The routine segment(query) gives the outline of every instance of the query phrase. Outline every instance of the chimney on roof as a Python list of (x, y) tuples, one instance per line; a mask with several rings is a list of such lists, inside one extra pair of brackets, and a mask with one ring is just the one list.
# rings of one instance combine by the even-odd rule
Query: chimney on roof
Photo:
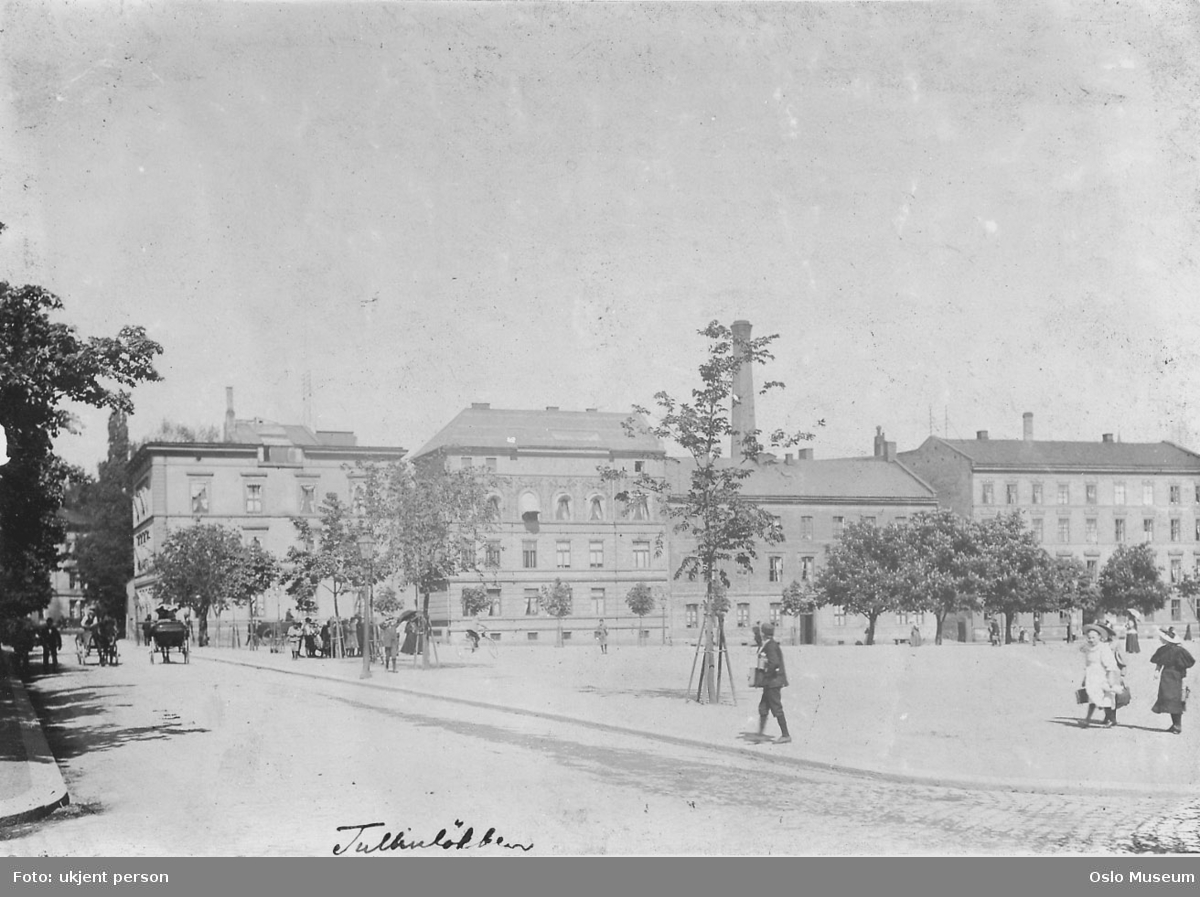
[(1103, 433), (1102, 436), (1102, 443), (1114, 443), (1113, 433)]
[(792, 453), (785, 453), (785, 459), (784, 461), (785, 465), (790, 465), (794, 463), (794, 457)]
[(806, 460), (813, 460), (813, 448), (798, 449), (797, 456), (797, 460), (801, 461)]
[(1023, 439), (1028, 442), (1033, 440), (1033, 413), (1029, 412), (1025, 412), (1023, 415)]
[(482, 402), (474, 402), (471, 404), (471, 408), (477, 410), (490, 410), (490, 403)]
[(558, 406), (545, 406), (545, 410), (550, 411), (556, 411), (560, 410)]
[(223, 437), (223, 441), (228, 443), (232, 441), (235, 427), (235, 417), (233, 397), (233, 387), (227, 385), (226, 390), (226, 396), (227, 408), (225, 413)]
[(874, 438), (874, 449), (873, 454), (875, 458), (881, 458), (884, 452), (885, 438), (881, 426), (877, 426)]
[(584, 410), (588, 413), (594, 413), (598, 412), (598, 407), (589, 407)]
[[(737, 366), (733, 376), (733, 394), (731, 398), (731, 423), (732, 427), (730, 460), (740, 460), (745, 456), (740, 442), (744, 436), (752, 433), (756, 430), (752, 363)], [(752, 324), (746, 320), (737, 320), (731, 324), (734, 351), (738, 352), (751, 341)]]
[(977, 440), (982, 441), (987, 441), (989, 437), (987, 430), (978, 430), (976, 436)]

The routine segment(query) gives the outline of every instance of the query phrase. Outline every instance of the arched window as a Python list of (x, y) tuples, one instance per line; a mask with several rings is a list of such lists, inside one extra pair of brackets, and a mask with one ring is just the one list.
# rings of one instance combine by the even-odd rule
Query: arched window
[(499, 521), (501, 514), (501, 498), (497, 495), (491, 495), (487, 501), (487, 511), (489, 519), (493, 521)]
[(592, 496), (589, 501), (589, 520), (594, 521), (600, 521), (604, 519), (603, 502), (601, 496)]
[(642, 495), (637, 495), (631, 500), (632, 510), (632, 518), (635, 520), (649, 520), (649, 514), (648, 498)]
[(555, 505), (555, 519), (561, 521), (566, 521), (571, 519), (571, 506), (570, 497), (566, 495), (561, 495), (556, 498)]

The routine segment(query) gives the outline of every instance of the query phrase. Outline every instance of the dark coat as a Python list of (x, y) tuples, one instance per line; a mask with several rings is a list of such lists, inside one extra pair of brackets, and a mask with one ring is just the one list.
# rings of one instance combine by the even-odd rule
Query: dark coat
[(1187, 670), (1196, 663), (1191, 654), (1180, 645), (1164, 644), (1155, 651), (1150, 661), (1161, 668), (1157, 700), (1151, 710), (1156, 713), (1184, 713), (1184, 703), (1182, 682)]
[(759, 656), (765, 658), (764, 677), (763, 687), (786, 687), (788, 683), (784, 661), (779, 644), (772, 637), (766, 639), (759, 652)]

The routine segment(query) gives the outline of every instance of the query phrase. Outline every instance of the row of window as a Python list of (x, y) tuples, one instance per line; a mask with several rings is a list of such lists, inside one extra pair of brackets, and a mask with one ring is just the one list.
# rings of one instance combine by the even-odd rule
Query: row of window
[[(1128, 488), (1126, 483), (1119, 481), (1113, 483), (1112, 505), (1125, 505), (1136, 492), (1136, 486)], [(1057, 505), (1068, 505), (1072, 503), (1072, 484), (1068, 482), (1055, 483)], [(982, 481), (981, 504), (992, 505), (997, 503), (996, 483), (990, 481)], [(1003, 495), (1005, 505), (1016, 505), (1020, 503), (1019, 483), (1005, 483)], [(1140, 484), (1141, 490), (1141, 503), (1147, 507), (1155, 504), (1155, 482), (1145, 481)], [(1045, 504), (1045, 488), (1042, 482), (1034, 482), (1030, 484), (1029, 503), (1035, 505)], [(1099, 483), (1084, 483), (1084, 504), (1095, 505), (1099, 503)], [(1182, 505), (1184, 487), (1180, 484), (1168, 484), (1168, 502), (1172, 505)], [(1200, 482), (1192, 487), (1194, 502), (1200, 504)]]
[[(649, 541), (635, 540), (632, 544), (632, 565), (634, 569), (649, 569), (651, 565), (651, 546)], [(559, 569), (570, 569), (573, 565), (573, 553), (571, 540), (556, 540), (554, 550), (554, 568)], [(522, 540), (522, 568), (527, 569), (536, 569), (539, 565), (539, 548), (537, 540)], [(605, 564), (604, 541), (591, 539), (588, 543), (587, 566), (592, 569), (604, 568)], [(490, 541), (485, 544), (485, 566), (500, 567), (500, 542)]]
[[(1113, 520), (1113, 541), (1121, 545), (1131, 540), (1130, 528), (1126, 519), (1120, 517)], [(1063, 517), (1054, 521), (1058, 543), (1068, 543), (1072, 541), (1071, 518)], [(1084, 522), (1084, 541), (1095, 544), (1099, 543), (1099, 520), (1095, 518), (1086, 518)], [(1172, 518), (1169, 522), (1168, 533), (1170, 542), (1183, 542), (1184, 522), (1179, 518)], [(1141, 542), (1153, 542), (1155, 538), (1155, 519), (1145, 517), (1141, 522)], [(1038, 541), (1046, 541), (1045, 522), (1044, 518), (1034, 518), (1030, 520), (1031, 530)], [(1200, 519), (1196, 519), (1191, 540), (1200, 541)]]
[[(553, 520), (558, 521), (571, 521), (575, 519), (573, 501), (570, 495), (560, 494), (555, 497), (553, 507)], [(636, 496), (630, 499), (627, 516), (634, 521), (650, 520), (650, 508), (648, 496)], [(606, 520), (604, 497), (592, 494), (587, 500), (586, 520), (593, 522)], [(503, 504), (499, 495), (493, 495), (488, 498), (489, 515), (494, 520), (502, 520)]]
[[(521, 597), (521, 603), (515, 611), (517, 615), (536, 616), (541, 614), (540, 601), (540, 590), (536, 588), (525, 588)], [(510, 616), (514, 613), (513, 607), (505, 607), (501, 587), (489, 587), (487, 593), (490, 603), (487, 609), (479, 615), (493, 617), (502, 617), (507, 609)], [(591, 587), (588, 595), (590, 614), (601, 618), (609, 613), (606, 587)], [(462, 608), (463, 617), (471, 616), (466, 605), (466, 601), (464, 597)]]
[[(190, 485), (190, 512), (195, 515), (205, 515), (211, 512), (211, 484), (206, 480), (193, 480)], [(246, 481), (243, 485), (243, 511), (248, 514), (264, 514), (264, 484)], [(316, 514), (318, 507), (317, 484), (299, 484), (298, 506), (300, 514)]]

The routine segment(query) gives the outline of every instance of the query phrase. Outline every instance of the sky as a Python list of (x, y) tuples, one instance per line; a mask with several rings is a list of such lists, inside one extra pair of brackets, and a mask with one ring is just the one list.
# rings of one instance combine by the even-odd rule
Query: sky
[[(1100, 4), (1064, 0), (988, 3), (195, 3), (10, 0), (0, 8), (0, 256), (0, 280), (45, 285), (64, 300), (63, 318), (86, 335), (113, 335), (125, 323), (143, 324), (162, 345), (161, 382), (137, 388), (130, 435), (142, 439), (162, 422), (221, 425), (229, 386), (238, 416), (301, 423), (307, 375), (315, 427), (355, 430), (361, 444), (419, 447), (467, 405), (626, 411), (662, 390), (684, 398), (697, 383), (707, 321), (751, 320), (756, 336), (776, 334), (775, 360), (755, 374), (787, 385), (756, 402), (760, 428), (817, 429), (816, 458), (870, 454), (877, 425), (905, 451), (930, 436), (1020, 438), (1024, 411), (1041, 439), (1177, 440), (1200, 451), (1196, 304), (1200, 185), (1200, 11), (1186, 0)], [(105, 414), (80, 410), (80, 432), (57, 443), (66, 459), (92, 470), (105, 453)]]

